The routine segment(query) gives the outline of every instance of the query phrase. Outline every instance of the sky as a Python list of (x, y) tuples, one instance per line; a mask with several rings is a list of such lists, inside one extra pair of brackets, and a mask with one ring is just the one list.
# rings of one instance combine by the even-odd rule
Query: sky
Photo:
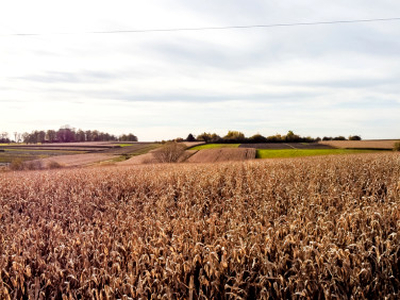
[[(400, 18), (400, 2), (391, 0), (372, 1), (368, 0), (339, 1), (313, 0), (250, 0), (216, 0), (78, 1), (29, 1), (15, 0), (0, 4), (0, 132), (29, 132), (36, 130), (57, 129), (65, 125), (84, 130), (98, 130), (114, 134), (133, 133), (142, 141), (149, 141), (185, 137), (190, 133), (215, 132), (223, 137), (229, 130), (238, 130), (250, 136), (258, 133), (267, 136), (292, 130), (297, 134), (311, 137), (360, 135), (363, 139), (400, 138), (400, 20), (375, 22), (303, 26), (282, 26), (263, 28), (173, 31), (147, 31), (163, 29), (202, 28), (264, 24), (274, 24), (388, 18)], [(119, 32), (142, 29), (146, 32)], [(92, 33), (113, 31), (118, 33)]]

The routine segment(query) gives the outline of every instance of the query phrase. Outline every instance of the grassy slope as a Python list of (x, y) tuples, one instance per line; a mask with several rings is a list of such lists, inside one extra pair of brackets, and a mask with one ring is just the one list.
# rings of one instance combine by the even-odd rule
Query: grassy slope
[(283, 149), (277, 150), (261, 149), (257, 149), (256, 158), (287, 158), (291, 157), (312, 156), (322, 155), (341, 154), (369, 153), (377, 151), (372, 150), (352, 149)]
[(134, 156), (142, 155), (147, 153), (161, 146), (158, 144), (150, 144), (143, 147), (138, 147), (137, 149), (133, 149), (131, 152), (123, 154), (118, 157), (111, 160), (113, 162), (119, 162), (127, 160)]
[(235, 148), (239, 147), (240, 144), (204, 144), (202, 145), (196, 146), (192, 148), (189, 149), (192, 150), (201, 150), (206, 149), (223, 148)]
[(0, 152), (0, 163), (11, 163), (14, 159), (19, 159), (23, 161), (36, 160), (34, 159), (44, 158), (57, 155), (64, 155), (75, 154), (86, 153), (82, 151), (55, 150), (41, 150), (31, 149), (27, 150), (23, 149), (7, 149), (3, 152)]

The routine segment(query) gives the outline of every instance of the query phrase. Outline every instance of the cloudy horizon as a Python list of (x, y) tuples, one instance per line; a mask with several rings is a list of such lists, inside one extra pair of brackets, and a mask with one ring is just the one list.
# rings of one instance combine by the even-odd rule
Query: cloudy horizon
[[(71, 1), (64, 3), (49, 1), (14, 1), (3, 5), (0, 15), (0, 131), (17, 132), (57, 129), (66, 124), (85, 130), (95, 129), (117, 135), (132, 132), (142, 141), (160, 140), (186, 136), (190, 133), (215, 132), (223, 136), (229, 130), (242, 131), (248, 136), (258, 133), (266, 136), (293, 130), (296, 134), (314, 137), (360, 135), (363, 139), (400, 138), (400, 29), (400, 21), (242, 29), (100, 34), (88, 34), (88, 32), (210, 27), (386, 18), (400, 18), (400, 4), (392, 1), (334, 1), (301, 0), (295, 3), (287, 1), (191, 1), (165, 0), (137, 4), (130, 1)], [(39, 35), (25, 36), (17, 35), (22, 33)]]

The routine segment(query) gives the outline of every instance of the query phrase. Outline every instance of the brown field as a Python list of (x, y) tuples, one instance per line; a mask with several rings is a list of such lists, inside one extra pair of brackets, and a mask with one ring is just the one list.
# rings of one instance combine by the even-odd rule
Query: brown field
[(368, 149), (393, 149), (396, 142), (399, 142), (400, 140), (362, 140), (360, 141), (323, 141), (319, 142), (320, 144), (325, 145), (331, 146), (337, 148), (344, 148), (363, 149), (361, 148)]
[(213, 149), (206, 149), (200, 150), (193, 155), (188, 158), (186, 162), (195, 163), (206, 163), (228, 161), (234, 161), (251, 159), (255, 159), (256, 155), (256, 150), (247, 148), (215, 148)]
[(216, 164), (174, 164), (134, 166), (118, 166), (0, 173), (0, 299), (6, 299), (138, 299), (276, 299), (281, 298), (338, 299), (398, 299), (400, 295), (400, 156), (396, 153), (371, 154), (220, 163)]
[[(179, 158), (178, 162), (197, 163), (208, 163), (228, 161), (235, 161), (251, 159), (255, 159), (256, 153), (256, 149), (221, 148), (216, 149), (190, 150), (186, 150), (183, 155)], [(150, 164), (154, 164), (161, 163), (154, 154), (154, 151), (146, 154), (133, 157), (128, 160), (119, 163), (117, 164), (124, 165), (131, 165)]]
[(55, 162), (64, 167), (71, 167), (82, 166), (97, 163), (103, 161), (111, 160), (118, 157), (117, 155), (113, 155), (100, 153), (87, 153), (85, 154), (63, 155), (55, 156), (47, 158), (41, 159), (38, 161), (45, 169), (51, 162)]
[[(125, 161), (119, 162), (118, 165), (126, 165), (124, 166), (131, 165), (152, 164), (156, 164), (161, 163), (154, 154), (154, 151), (149, 151), (151, 152), (141, 155), (135, 156)], [(196, 150), (186, 150), (179, 159), (178, 162), (185, 162), (198, 151)]]
[(196, 141), (194, 142), (184, 142), (182, 143), (186, 145), (185, 146), (189, 147), (187, 148), (193, 147), (204, 144), (206, 143), (203, 141)]
[(270, 149), (274, 150), (283, 149), (330, 149), (335, 148), (331, 146), (319, 143), (259, 143), (249, 144), (245, 143), (247, 144), (242, 144), (238, 147), (242, 148), (246, 148), (265, 149)]
[(121, 160), (126, 159), (134, 155), (140, 155), (160, 146), (154, 143), (131, 143), (123, 144), (123, 147), (117, 145), (112, 142), (86, 142), (84, 143), (60, 143), (37, 145), (21, 145), (1, 146), (0, 150), (5, 150), (0, 153), (0, 164), (8, 165), (18, 158), (24, 160), (24, 164), (26, 168), (34, 168), (38, 169), (47, 168), (52, 163), (56, 163), (62, 166), (72, 167), (77, 166), (83, 166), (104, 161), (117, 160)]

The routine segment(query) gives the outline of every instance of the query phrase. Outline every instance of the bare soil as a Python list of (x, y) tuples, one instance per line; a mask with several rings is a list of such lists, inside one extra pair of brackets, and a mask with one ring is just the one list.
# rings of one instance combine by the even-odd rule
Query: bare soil
[(321, 141), (320, 144), (331, 146), (337, 148), (346, 148), (361, 149), (359, 148), (368, 149), (393, 149), (396, 142), (399, 142), (399, 140), (362, 140), (360, 141)]
[(41, 159), (40, 161), (43, 166), (48, 166), (51, 162), (55, 162), (65, 167), (71, 167), (88, 165), (102, 161), (111, 160), (119, 156), (114, 155), (98, 153), (91, 153), (89, 154), (85, 154), (65, 155), (55, 156), (47, 158)]
[(136, 156), (133, 157), (127, 160), (120, 162), (116, 163), (119, 165), (132, 165), (151, 164), (158, 163), (157, 159), (155, 157), (152, 152), (150, 152), (148, 153)]
[(215, 149), (204, 149), (197, 152), (188, 159), (187, 162), (194, 163), (206, 163), (213, 162), (232, 161), (236, 161), (250, 159), (255, 159), (256, 155), (256, 149), (252, 148), (217, 148)]
[[(160, 163), (160, 162), (154, 154), (155, 153), (153, 152), (158, 150), (154, 150), (150, 152), (142, 155), (135, 156), (125, 161), (120, 162), (117, 164), (122, 165), (132, 165), (151, 164), (155, 164)], [(186, 150), (183, 155), (179, 158), (178, 162), (184, 162), (188, 160), (191, 156), (192, 156), (199, 151), (196, 150)]]
[(194, 147), (198, 145), (201, 145), (205, 143), (204, 141), (197, 141), (193, 142), (183, 142), (183, 144), (184, 144), (189, 148)]

